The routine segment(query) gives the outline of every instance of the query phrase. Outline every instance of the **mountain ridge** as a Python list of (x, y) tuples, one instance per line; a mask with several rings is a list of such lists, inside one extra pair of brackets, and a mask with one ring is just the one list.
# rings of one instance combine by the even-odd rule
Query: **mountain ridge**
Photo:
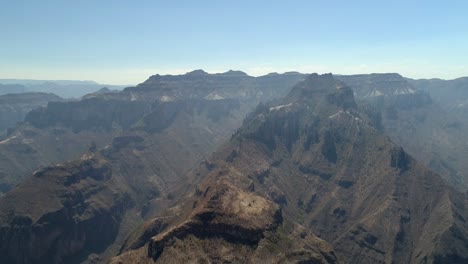
[[(193, 213), (181, 212), (181, 219), (196, 219), (199, 208), (213, 208), (203, 202), (205, 196), (216, 205), (231, 197), (230, 190), (214, 192), (226, 184), (240, 188), (240, 192), (262, 197), (282, 208), (284, 221), (305, 226), (320, 238), (331, 243), (338, 258), (343, 261), (354, 263), (461, 263), (468, 259), (467, 252), (463, 245), (468, 241), (467, 230), (465, 222), (467, 201), (463, 195), (445, 186), (440, 177), (420, 164), (372, 125), (371, 119), (357, 109), (352, 91), (329, 75), (310, 75), (302, 82), (296, 85), (283, 100), (259, 108), (245, 120), (242, 128), (232, 137), (231, 142), (216, 152), (192, 177), (200, 180), (193, 195), (189, 197), (185, 207)], [(165, 260), (174, 254), (174, 244), (166, 244), (159, 241), (174, 240), (192, 249), (190, 238), (174, 235), (168, 230), (151, 238), (145, 246), (149, 250), (133, 249), (116, 258), (117, 263), (146, 251), (157, 262), (162, 255)], [(228, 256), (224, 256), (215, 250), (213, 257), (228, 260)], [(209, 245), (216, 242), (206, 237), (203, 241)], [(444, 247), (448, 241), (457, 242), (450, 248)], [(235, 216), (229, 216), (228, 221), (235, 221)]]

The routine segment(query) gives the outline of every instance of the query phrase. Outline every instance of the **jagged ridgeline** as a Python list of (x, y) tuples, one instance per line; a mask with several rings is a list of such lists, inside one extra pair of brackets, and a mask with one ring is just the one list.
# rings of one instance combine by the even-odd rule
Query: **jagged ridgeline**
[(314, 74), (297, 84), (285, 98), (276, 103), (263, 105), (250, 115), (228, 144), (221, 148), (199, 167), (191, 176), (198, 183), (192, 194), (179, 202), (179, 206), (172, 217), (156, 218), (148, 222), (129, 237), (119, 256), (113, 259), (113, 263), (176, 263), (191, 262), (195, 263), (215, 261), (236, 263), (243, 261), (247, 263), (375, 263), (464, 263), (468, 260), (467, 241), (466, 210), (467, 201), (463, 194), (446, 186), (440, 176), (424, 167), (373, 125), (373, 119), (359, 110), (349, 87), (331, 76)]

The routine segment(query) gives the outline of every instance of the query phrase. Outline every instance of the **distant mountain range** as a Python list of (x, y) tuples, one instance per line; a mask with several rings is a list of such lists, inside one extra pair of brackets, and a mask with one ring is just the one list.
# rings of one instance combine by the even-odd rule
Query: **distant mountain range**
[(119, 85), (107, 85), (99, 84), (93, 81), (56, 80), (36, 80), (14, 79), (0, 79), (0, 95), (5, 94), (14, 93), (35, 92), (52, 93), (64, 98), (79, 98), (87, 94), (92, 93), (104, 87), (120, 90), (127, 86)]
[[(96, 89), (77, 100), (66, 100), (48, 94), (29, 94), (7, 95), (3, 101), (10, 105), (46, 101), (25, 114), (23, 121), (13, 126), (0, 142), (0, 246), (0, 263), (331, 263), (468, 263), (468, 197), (468, 168), (465, 161), (468, 156), (468, 121), (460, 104), (468, 99), (463, 82), (441, 81), (427, 86), (426, 80), (409, 80), (398, 74), (331, 75), (305, 74), (294, 72), (253, 77), (239, 71), (212, 74), (197, 70), (181, 75), (153, 75), (141, 84), (118, 91), (114, 89)], [(444, 96), (437, 89), (453, 90), (458, 96)]]

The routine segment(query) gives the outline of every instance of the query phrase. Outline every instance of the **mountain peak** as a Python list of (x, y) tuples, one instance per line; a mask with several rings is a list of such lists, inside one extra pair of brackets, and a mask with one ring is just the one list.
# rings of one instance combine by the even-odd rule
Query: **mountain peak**
[(222, 73), (219, 75), (230, 76), (248, 76), (248, 74), (242, 71), (234, 70), (229, 70), (229, 71)]
[(207, 75), (208, 73), (201, 69), (196, 69), (198, 70), (194, 70), (185, 74), (186, 75)]

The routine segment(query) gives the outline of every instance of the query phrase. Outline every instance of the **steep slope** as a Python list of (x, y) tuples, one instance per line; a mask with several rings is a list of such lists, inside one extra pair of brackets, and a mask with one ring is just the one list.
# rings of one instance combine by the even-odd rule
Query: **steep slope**
[[(177, 252), (196, 252), (183, 262), (212, 261), (232, 261), (237, 255), (230, 250), (246, 240), (254, 245), (246, 251), (247, 262), (257, 260), (257, 255), (275, 263), (274, 254), (261, 254), (268, 244), (271, 221), (273, 202), (281, 207), (283, 222), (293, 226), (282, 233), (297, 243), (289, 248), (284, 236), (279, 240), (282, 256), (289, 256), (289, 250), (310, 250), (326, 255), (321, 247), (313, 247), (294, 236), (295, 224), (299, 225), (332, 244), (339, 259), (347, 263), (466, 263), (468, 256), (467, 198), (446, 186), (438, 175), (424, 167), (373, 126), (373, 119), (358, 110), (351, 89), (331, 75), (313, 75), (294, 87), (287, 97), (279, 103), (260, 107), (246, 121), (230, 142), (200, 166), (199, 171), (192, 176), (198, 187), (192, 195), (178, 203), (172, 220), (155, 219), (131, 237), (121, 255), (114, 259), (114, 263), (128, 263), (136, 260), (142, 263), (163, 262), (174, 258), (176, 264), (180, 257)], [(227, 245), (227, 251), (222, 251), (221, 245)], [(321, 261), (333, 261), (325, 257)]]
[(416, 88), (404, 78), (396, 74), (372, 74), (366, 75), (338, 76), (338, 78), (346, 83), (354, 90), (357, 99), (367, 112), (373, 112), (374, 117), (382, 129), (393, 141), (402, 146), (414, 157), (438, 173), (453, 186), (465, 191), (468, 187), (468, 169), (465, 160), (468, 155), (468, 123), (459, 115), (443, 106), (440, 101), (421, 89)]
[[(208, 74), (202, 71), (195, 71), (184, 75), (170, 76), (155, 75), (136, 87), (127, 88), (120, 93), (98, 93), (90, 94), (80, 101), (50, 103), (47, 107), (34, 110), (27, 115), (24, 123), (11, 132), (8, 137), (0, 143), (0, 184), (2, 192), (6, 192), (38, 168), (73, 159), (77, 159), (91, 147), (103, 147), (110, 143), (114, 137), (126, 132), (140, 129), (143, 125), (146, 132), (157, 132), (171, 125), (173, 119), (181, 108), (201, 109), (200, 106), (206, 103), (208, 109), (205, 115), (218, 122), (219, 126), (212, 127), (211, 135), (206, 138), (194, 138), (194, 140), (211, 141), (210, 146), (214, 143), (227, 138), (225, 131), (233, 132), (241, 123), (245, 114), (252, 110), (258, 102), (280, 97), (303, 76), (296, 73), (270, 75), (257, 78), (232, 72), (222, 74)], [(173, 133), (184, 133), (190, 128), (186, 127)], [(206, 119), (193, 120), (189, 123), (202, 122)], [(193, 112), (191, 116), (198, 117), (198, 112)], [(202, 128), (205, 123), (197, 123)], [(152, 122), (161, 119), (165, 122)]]

